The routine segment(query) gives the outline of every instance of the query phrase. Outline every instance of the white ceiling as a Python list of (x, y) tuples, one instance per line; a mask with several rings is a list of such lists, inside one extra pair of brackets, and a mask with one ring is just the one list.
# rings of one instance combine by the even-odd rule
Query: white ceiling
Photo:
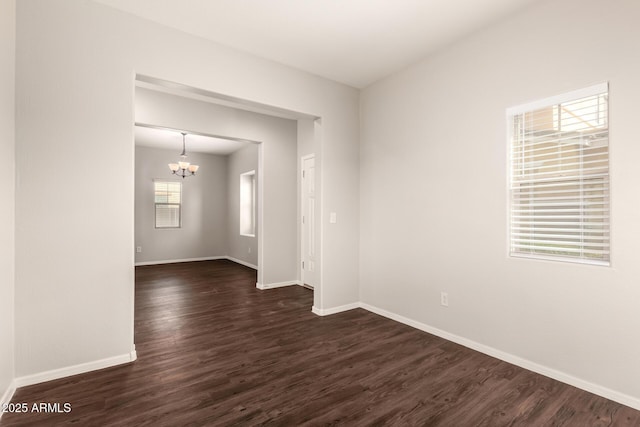
[[(164, 129), (160, 129), (137, 126), (135, 128), (135, 145), (161, 149), (174, 150), (176, 154), (176, 162), (182, 150), (182, 137), (181, 132)], [(186, 149), (187, 154), (194, 152), (198, 152), (219, 155), (227, 155), (247, 146), (251, 142), (245, 142), (191, 134), (187, 134), (185, 141)]]
[(417, 62), (431, 53), (538, 0), (94, 0), (99, 2), (156, 22), (241, 50), (359, 88), (363, 88), (384, 77)]

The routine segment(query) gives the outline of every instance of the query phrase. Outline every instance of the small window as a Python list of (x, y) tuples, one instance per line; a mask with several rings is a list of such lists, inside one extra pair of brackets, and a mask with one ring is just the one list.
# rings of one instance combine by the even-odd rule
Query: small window
[(167, 181), (159, 181), (154, 181), (155, 216), (155, 228), (181, 228), (181, 182)]
[(511, 134), (510, 221), (510, 255), (517, 256), (605, 265), (610, 264), (609, 166), (608, 86), (604, 84), (508, 110)]
[(256, 188), (255, 171), (250, 171), (240, 175), (240, 234), (246, 236), (255, 237), (256, 209)]

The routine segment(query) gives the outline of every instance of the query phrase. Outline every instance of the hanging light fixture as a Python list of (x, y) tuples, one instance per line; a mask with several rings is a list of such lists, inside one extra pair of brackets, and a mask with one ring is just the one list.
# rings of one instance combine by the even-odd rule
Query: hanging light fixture
[(183, 178), (195, 175), (195, 174), (199, 167), (198, 165), (192, 165), (186, 160), (187, 156), (185, 147), (185, 143), (186, 133), (181, 131), (183, 138), (183, 149), (180, 155), (181, 160), (177, 163), (172, 163), (168, 164), (169, 167), (173, 174), (180, 176)]

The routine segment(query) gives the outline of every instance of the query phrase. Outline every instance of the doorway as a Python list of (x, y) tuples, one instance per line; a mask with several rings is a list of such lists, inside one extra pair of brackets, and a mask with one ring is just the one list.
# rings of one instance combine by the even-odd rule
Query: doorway
[[(256, 169), (256, 229), (254, 235), (258, 245), (257, 250), (245, 244), (238, 250), (238, 255), (220, 254), (222, 258), (241, 258), (242, 253), (256, 257), (255, 265), (258, 274), (257, 285), (262, 289), (301, 284), (301, 250), (302, 246), (298, 213), (301, 205), (299, 188), (301, 181), (300, 177), (296, 178), (300, 155), (317, 152), (318, 142), (314, 137), (314, 123), (317, 117), (242, 100), (146, 76), (136, 75), (136, 88), (153, 92), (153, 99), (170, 96), (177, 98), (178, 108), (169, 107), (157, 108), (150, 102), (140, 106), (136, 105), (136, 122), (153, 123), (162, 118), (162, 126), (177, 129), (196, 129), (202, 133), (235, 141), (258, 142), (258, 165)], [(305, 280), (319, 290), (320, 260), (318, 248), (320, 235), (315, 226), (311, 238), (312, 251), (309, 255), (313, 271), (307, 273)], [(319, 186), (317, 170), (314, 166), (313, 198), (310, 203), (316, 207), (311, 210), (318, 218), (319, 206)], [(233, 231), (245, 240), (252, 237), (239, 232), (240, 226), (233, 225)], [(301, 121), (311, 130), (301, 135), (299, 127)], [(204, 124), (195, 126), (195, 120), (202, 117), (210, 119)], [(208, 111), (203, 115), (202, 109), (190, 108), (195, 101)], [(235, 182), (240, 182), (239, 176), (228, 177)], [(255, 169), (248, 167), (238, 172), (243, 173)], [(310, 273), (316, 273), (319, 280), (314, 280)]]

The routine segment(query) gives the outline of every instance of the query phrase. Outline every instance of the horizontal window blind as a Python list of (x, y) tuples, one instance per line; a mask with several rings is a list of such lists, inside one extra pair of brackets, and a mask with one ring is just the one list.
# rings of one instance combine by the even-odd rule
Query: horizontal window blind
[(547, 102), (538, 102), (530, 108), (523, 106), (509, 111), (511, 134), (510, 225), (510, 255), (599, 264), (610, 264), (609, 173), (608, 91), (606, 85), (600, 85)]
[(154, 181), (155, 215), (155, 228), (179, 228), (181, 225), (180, 219), (181, 207), (181, 182), (165, 181)]
[(181, 182), (165, 181), (154, 181), (155, 203), (164, 203), (181, 204)]

